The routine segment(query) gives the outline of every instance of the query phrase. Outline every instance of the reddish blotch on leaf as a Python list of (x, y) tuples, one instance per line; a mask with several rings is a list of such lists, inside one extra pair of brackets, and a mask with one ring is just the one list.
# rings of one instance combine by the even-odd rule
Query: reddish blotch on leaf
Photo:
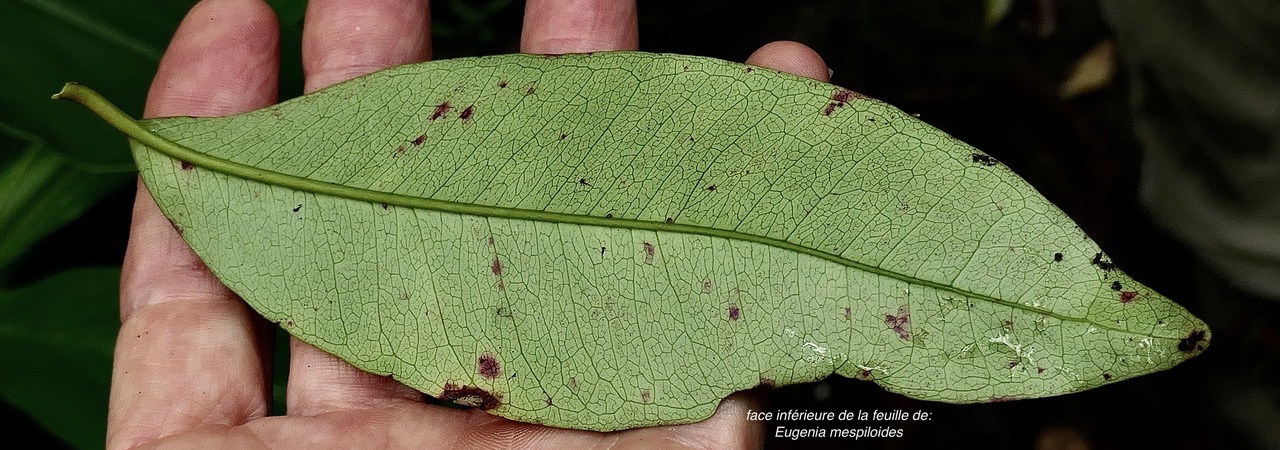
[(911, 340), (911, 335), (909, 329), (910, 322), (909, 315), (909, 310), (906, 305), (898, 307), (898, 315), (886, 314), (883, 322), (890, 327), (902, 340)]
[(477, 373), (486, 378), (491, 379), (496, 379), (501, 373), (501, 364), (492, 353), (484, 353), (477, 358)]

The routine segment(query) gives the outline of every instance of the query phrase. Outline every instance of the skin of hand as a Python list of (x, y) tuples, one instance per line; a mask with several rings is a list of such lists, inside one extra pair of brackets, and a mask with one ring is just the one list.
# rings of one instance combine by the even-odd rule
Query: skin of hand
[[(604, 433), (559, 429), (510, 421), (475, 410), (462, 410), (426, 404), (420, 393), (389, 378), (365, 373), (337, 358), (297, 340), (292, 340), (286, 416), (270, 416), (273, 327), (213, 277), (160, 211), (143, 185), (139, 183), (121, 286), (121, 329), (116, 346), (108, 420), (107, 448), (159, 447), (254, 448), (380, 448), (385, 447), (444, 448), (602, 448), (625, 447), (738, 448), (761, 446), (763, 423), (746, 421), (747, 408), (761, 409), (751, 395), (740, 393), (725, 399), (714, 416), (701, 423)], [(167, 49), (149, 93), (145, 116), (222, 116), (263, 108), (277, 101), (279, 29), (273, 11), (261, 0), (202, 0), (188, 13)], [(309, 0), (306, 12), (302, 48), (306, 92), (389, 67), (427, 60), (431, 54), (429, 9), (426, 0)], [(635, 0), (528, 0), (520, 46), (527, 53), (562, 53), (636, 49), (639, 41)], [(810, 48), (791, 42), (774, 42), (756, 51), (746, 62), (827, 81), (828, 73), (824, 61)]]

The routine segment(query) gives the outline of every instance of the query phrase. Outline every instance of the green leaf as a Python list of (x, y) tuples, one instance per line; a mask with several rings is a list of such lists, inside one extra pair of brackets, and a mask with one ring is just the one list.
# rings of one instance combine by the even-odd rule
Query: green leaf
[(81, 215), (85, 210), (118, 187), (126, 185), (133, 177), (132, 172), (101, 172), (96, 168), (78, 163), (49, 148), (40, 138), (0, 123), (0, 217), (0, 259), (0, 271), (11, 263), (36, 241)]
[(103, 151), (104, 146), (122, 144), (109, 127), (85, 114), (69, 114), (63, 106), (49, 103), (41, 94), (51, 88), (50, 80), (76, 79), (104, 87), (106, 94), (123, 99), (122, 108), (133, 113), (141, 113), (144, 97), (165, 45), (183, 14), (192, 2), (152, 2), (141, 0), (12, 0), (0, 3), (0, 42), (7, 43), (0, 46), (0, 80), (0, 121), (39, 136), (53, 148), (70, 158), (101, 169), (132, 170), (127, 154), (117, 151)]
[[(0, 64), (0, 116), (0, 121), (39, 136), (52, 148), (81, 163), (99, 169), (132, 171), (132, 165), (124, 151), (103, 151), (103, 146), (122, 145), (109, 127), (87, 115), (69, 114), (61, 106), (48, 102), (44, 93), (53, 87), (49, 80), (72, 79), (102, 87), (105, 94), (122, 100), (121, 108), (134, 114), (141, 113), (146, 92), (165, 48), (181, 19), (196, 1), (190, 0), (157, 2), (145, 0), (8, 0), (0, 3)], [(269, 0), (280, 17), (285, 43), (297, 42), (305, 2), (298, 0)], [(282, 93), (300, 90), (299, 56), (291, 51), (285, 53)]]
[(0, 368), (0, 394), (9, 402), (23, 409), (57, 435), (78, 448), (100, 448), (105, 440), (106, 416), (114, 340), (118, 327), (118, 296), (119, 268), (84, 268), (63, 272), (22, 288), (0, 292)]
[(1011, 12), (1013, 0), (983, 0), (984, 18), (984, 25), (988, 28), (993, 27), (1005, 18)]
[(818, 81), (708, 58), (638, 53), (549, 56), (512, 55), (439, 61), (391, 69), (253, 113), (218, 119), (171, 118), (134, 122), (82, 87), (71, 85), (58, 95), (85, 103), (136, 141), (134, 157), (159, 204), (214, 273), (268, 319), (281, 323), (292, 334), (373, 373), (386, 374), (435, 396), (517, 420), (582, 429), (607, 430), (702, 420), (730, 393), (756, 386), (816, 381), (832, 373), (866, 379), (911, 397), (950, 402), (982, 402), (1065, 394), (1171, 367), (1204, 349), (1209, 335), (1203, 323), (1175, 304), (1120, 272), (1069, 218), (996, 160), (885, 104)]
[[(125, 151), (111, 151), (110, 147), (126, 145), (109, 126), (84, 113), (67, 114), (66, 106), (49, 103), (43, 93), (51, 86), (49, 80), (78, 79), (108, 88), (107, 94), (126, 100), (124, 110), (139, 114), (147, 89), (166, 44), (182, 16), (196, 2), (192, 0), (158, 3), (140, 0), (12, 0), (0, 3), (0, 44), (0, 79), (7, 81), (0, 85), (0, 237), (0, 271), (10, 264), (36, 240), (77, 217), (90, 206), (131, 179), (134, 166)], [(269, 0), (281, 18), (285, 39), (297, 41), (305, 0)], [(283, 92), (300, 91), (300, 64), (296, 52), (285, 52), (285, 67), (296, 68), (285, 72)]]

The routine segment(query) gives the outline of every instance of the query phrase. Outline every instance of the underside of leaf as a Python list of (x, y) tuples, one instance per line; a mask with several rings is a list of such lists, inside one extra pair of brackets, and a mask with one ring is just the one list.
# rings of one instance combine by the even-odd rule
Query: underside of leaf
[(981, 402), (1061, 395), (1168, 368), (1204, 350), (1209, 329), (1184, 309), (1122, 273), (1069, 218), (996, 160), (885, 104), (828, 84), (766, 69), (699, 57), (635, 53), (554, 56), (511, 55), (438, 61), (389, 69), (252, 113), (222, 118), (167, 118), (133, 122), (75, 85), (60, 95), (86, 103), (134, 139), (135, 159), (154, 198), (213, 272), (255, 309), (299, 338), (371, 372), (385, 374), (434, 396), (517, 420), (579, 429), (608, 430), (697, 421), (710, 416), (721, 399), (734, 391), (818, 380), (833, 373), (868, 380), (912, 397), (949, 402)]

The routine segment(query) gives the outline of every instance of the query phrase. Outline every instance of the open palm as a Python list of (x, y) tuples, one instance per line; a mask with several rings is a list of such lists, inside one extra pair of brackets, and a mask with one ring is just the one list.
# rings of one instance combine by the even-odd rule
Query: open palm
[[(739, 394), (725, 400), (714, 417), (698, 424), (603, 433), (558, 429), (509, 421), (481, 412), (425, 404), (422, 394), (391, 379), (362, 372), (339, 359), (294, 339), (291, 345), (287, 416), (271, 416), (270, 368), (272, 328), (212, 276), (161, 213), (145, 188), (139, 184), (121, 290), (122, 327), (117, 343), (110, 403), (107, 447), (164, 446), (229, 448), (270, 447), (550, 447), (554, 448), (668, 446), (718, 448), (759, 446), (761, 423), (747, 421), (745, 410), (754, 405), (750, 396)], [(149, 93), (146, 116), (221, 116), (257, 109), (276, 102), (279, 64), (278, 27), (272, 11), (262, 0), (203, 0), (188, 14), (169, 46)], [(426, 60), (431, 53), (427, 0), (311, 0), (308, 5), (302, 45), (305, 87), (308, 92), (387, 67)], [(638, 37), (635, 0), (530, 0), (526, 6), (521, 49), (534, 54), (636, 49)], [(826, 66), (812, 50), (796, 43), (770, 43), (752, 55), (748, 62), (826, 81)]]

